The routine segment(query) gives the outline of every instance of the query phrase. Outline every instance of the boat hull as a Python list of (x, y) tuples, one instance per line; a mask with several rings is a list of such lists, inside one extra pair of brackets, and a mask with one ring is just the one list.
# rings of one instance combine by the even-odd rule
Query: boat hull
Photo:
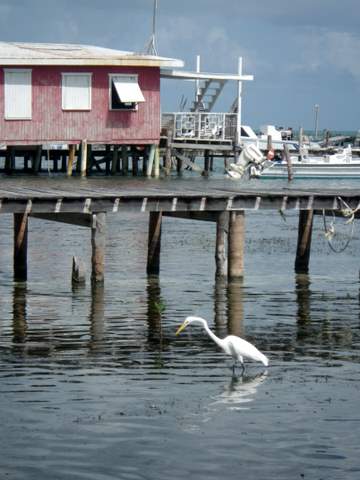
[[(360, 161), (353, 161), (348, 163), (317, 164), (303, 163), (298, 162), (292, 164), (292, 174), (294, 178), (360, 178)], [(287, 164), (281, 162), (275, 163), (269, 167), (266, 167), (261, 173), (260, 178), (266, 179), (269, 178), (273, 179), (278, 178), (288, 178), (288, 171)]]

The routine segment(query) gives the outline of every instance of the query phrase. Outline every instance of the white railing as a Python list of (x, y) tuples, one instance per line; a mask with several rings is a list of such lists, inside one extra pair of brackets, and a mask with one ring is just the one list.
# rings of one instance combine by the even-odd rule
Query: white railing
[(234, 140), (236, 131), (237, 118), (237, 114), (221, 113), (197, 112), (180, 112), (178, 113), (164, 113), (162, 116), (162, 127), (172, 131), (173, 139), (180, 140), (215, 140), (219, 141)]

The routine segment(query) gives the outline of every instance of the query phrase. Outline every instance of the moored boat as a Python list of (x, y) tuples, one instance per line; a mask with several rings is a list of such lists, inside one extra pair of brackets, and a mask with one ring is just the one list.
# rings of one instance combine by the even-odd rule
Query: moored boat
[[(313, 156), (306, 155), (300, 156), (290, 156), (290, 161), (293, 178), (360, 178), (360, 157), (352, 157), (351, 145), (331, 155)], [(288, 178), (288, 165), (287, 160), (283, 159), (280, 161), (265, 161), (254, 171), (252, 176), (263, 178)]]

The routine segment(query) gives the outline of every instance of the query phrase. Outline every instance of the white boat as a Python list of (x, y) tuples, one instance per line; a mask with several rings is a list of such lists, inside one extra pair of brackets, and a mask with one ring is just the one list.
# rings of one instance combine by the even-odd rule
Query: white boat
[(284, 145), (287, 145), (290, 152), (294, 152), (299, 150), (299, 143), (295, 140), (291, 140), (290, 138), (292, 134), (290, 130), (282, 130), (272, 125), (267, 125), (260, 127), (260, 133), (258, 136), (251, 127), (247, 125), (241, 125), (241, 131), (240, 142), (244, 145), (256, 144), (259, 149), (263, 151), (267, 150), (268, 146), (268, 137), (271, 136), (273, 149), (281, 152), (284, 148)]
[[(293, 179), (308, 178), (360, 178), (360, 157), (353, 158), (351, 145), (331, 155), (315, 156), (307, 156), (309, 155), (298, 156), (290, 155)], [(256, 167), (258, 168), (252, 170), (252, 176), (260, 178), (288, 178), (288, 165), (286, 160), (276, 161), (266, 161)]]

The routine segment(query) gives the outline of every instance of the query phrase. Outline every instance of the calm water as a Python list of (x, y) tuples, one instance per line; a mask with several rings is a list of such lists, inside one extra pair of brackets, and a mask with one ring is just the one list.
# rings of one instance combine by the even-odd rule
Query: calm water
[[(357, 224), (349, 247), (342, 254), (332, 254), (324, 239), (322, 219), (315, 219), (310, 276), (296, 276), (293, 271), (297, 232), (297, 216), (289, 212), (285, 222), (277, 212), (268, 213), (247, 213), (246, 274), (243, 282), (226, 285), (214, 282), (214, 224), (168, 219), (164, 221), (160, 280), (145, 276), (147, 216), (110, 215), (105, 286), (92, 291), (89, 285), (72, 291), (70, 280), (72, 255), (78, 255), (86, 262), (89, 273), (90, 233), (86, 229), (31, 219), (29, 235), (29, 279), (26, 285), (12, 283), (11, 216), (0, 215), (0, 399), (0, 479), (77, 479), (263, 479), (360, 479), (359, 439), (360, 431), (360, 384), (359, 233)], [(175, 337), (176, 329), (188, 313), (204, 316), (217, 334), (238, 333), (256, 344), (270, 359), (269, 369), (256, 364), (249, 365), (244, 376), (232, 378), (231, 363), (196, 326)], [(347, 239), (348, 227), (337, 219), (338, 247)]]

